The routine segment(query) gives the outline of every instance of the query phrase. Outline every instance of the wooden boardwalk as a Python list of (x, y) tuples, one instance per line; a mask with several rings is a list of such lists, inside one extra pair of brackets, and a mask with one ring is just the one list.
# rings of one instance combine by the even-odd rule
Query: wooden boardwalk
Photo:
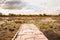
[(38, 30), (38, 28), (33, 24), (22, 24), (19, 29), (18, 31), (12, 40), (48, 40), (42, 32)]

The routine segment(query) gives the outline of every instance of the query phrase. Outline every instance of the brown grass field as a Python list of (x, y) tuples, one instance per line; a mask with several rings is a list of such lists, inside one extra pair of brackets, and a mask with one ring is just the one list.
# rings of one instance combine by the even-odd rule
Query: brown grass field
[(0, 40), (11, 40), (12, 39), (19, 28), (21, 24), (26, 23), (31, 23), (35, 24), (38, 28), (38, 29), (42, 31), (49, 40), (60, 40), (60, 16), (54, 17), (56, 16), (52, 17), (54, 16), (50, 17), (52, 16), (48, 17), (50, 16), (44, 16), (46, 17), (42, 16), (44, 17), (38, 16), (18, 16), (14, 17), (16, 16), (4, 17), (5, 16), (1, 17), (0, 18)]

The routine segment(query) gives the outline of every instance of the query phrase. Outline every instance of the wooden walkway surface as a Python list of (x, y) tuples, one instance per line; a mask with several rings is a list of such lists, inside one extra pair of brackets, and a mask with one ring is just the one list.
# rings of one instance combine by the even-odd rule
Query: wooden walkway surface
[(38, 30), (38, 28), (33, 24), (22, 24), (19, 29), (18, 31), (12, 40), (48, 40), (42, 32)]

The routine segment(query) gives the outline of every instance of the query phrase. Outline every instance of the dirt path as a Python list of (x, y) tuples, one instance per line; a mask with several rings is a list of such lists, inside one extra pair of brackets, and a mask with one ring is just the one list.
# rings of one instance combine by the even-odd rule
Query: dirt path
[(39, 31), (37, 27), (33, 24), (23, 24), (21, 25), (19, 30), (15, 36), (12, 40), (48, 40), (41, 31)]

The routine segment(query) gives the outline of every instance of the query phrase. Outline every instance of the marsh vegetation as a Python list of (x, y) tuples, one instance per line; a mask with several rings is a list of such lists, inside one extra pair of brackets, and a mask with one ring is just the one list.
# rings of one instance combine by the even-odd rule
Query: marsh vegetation
[(28, 16), (30, 17), (24, 16), (20, 16), (22, 17), (0, 17), (0, 40), (11, 40), (12, 39), (19, 28), (21, 24), (26, 23), (31, 23), (35, 24), (38, 28), (38, 29), (42, 31), (49, 40), (60, 40), (60, 17), (43, 17), (39, 16), (41, 17), (35, 16), (37, 17), (33, 16)]

